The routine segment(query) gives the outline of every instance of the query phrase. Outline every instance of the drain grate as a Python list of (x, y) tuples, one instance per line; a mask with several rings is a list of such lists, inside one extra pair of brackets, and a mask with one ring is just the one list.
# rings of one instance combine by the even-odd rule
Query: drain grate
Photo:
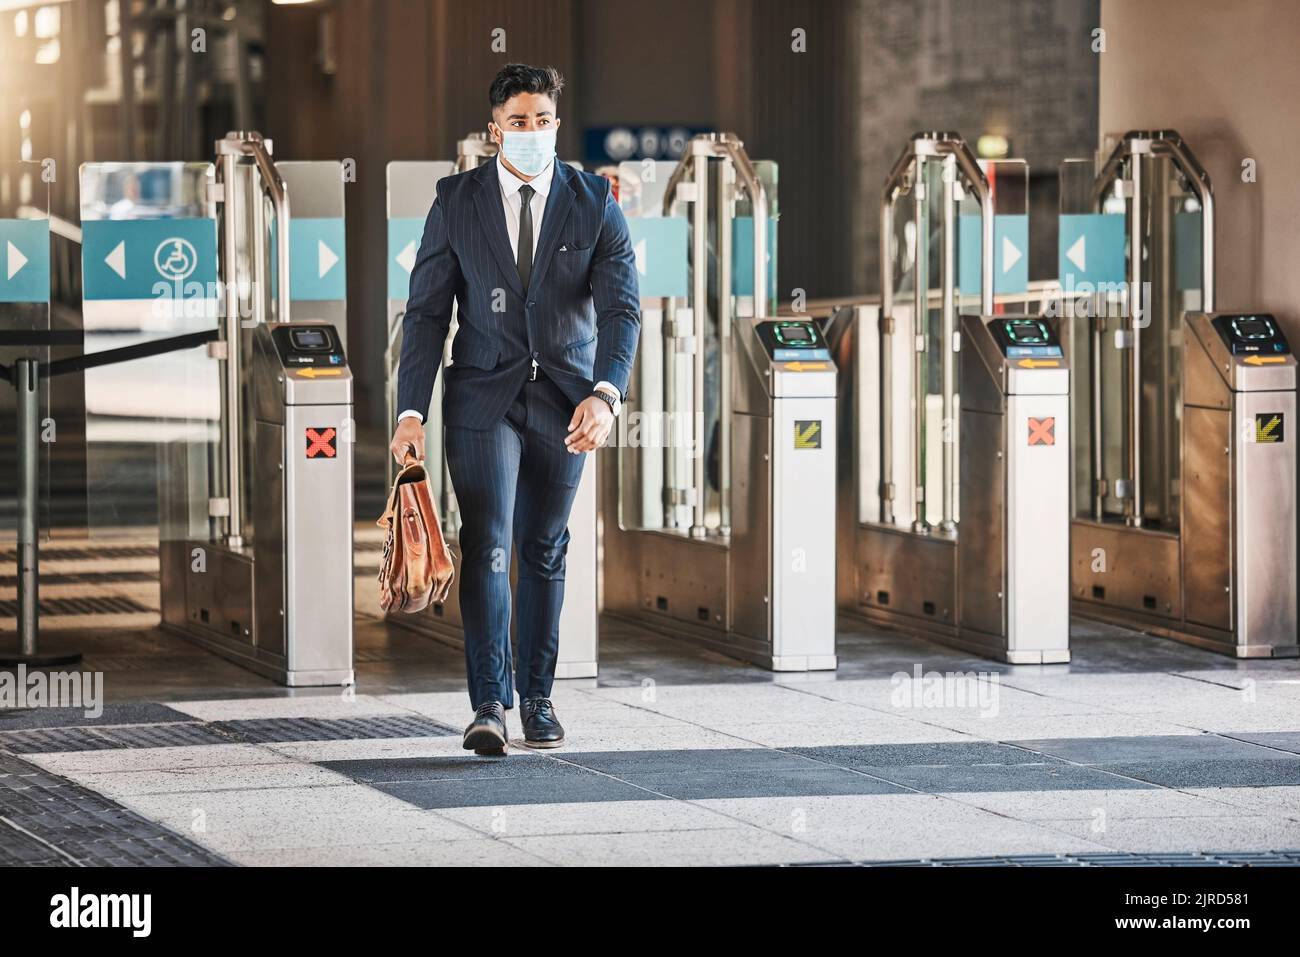
[[(52, 616), (99, 615), (143, 615), (158, 611), (129, 598), (118, 596), (103, 598), (48, 598), (40, 603), (40, 614)], [(18, 611), (18, 601), (0, 601), (0, 618), (16, 618)]]
[(460, 734), (459, 730), (419, 715), (382, 715), (333, 719), (304, 718), (235, 720), (210, 723), (195, 721), (175, 721), (160, 723), (39, 728), (0, 732), (0, 750), (20, 754), (141, 748), (180, 747), (236, 743), (248, 744), (443, 736)]
[[(83, 547), (41, 547), (40, 552), (41, 561), (67, 561), (83, 559), (96, 559), (154, 557), (158, 555), (157, 545), (111, 546), (97, 547), (93, 545), (87, 545)], [(17, 552), (10, 550), (0, 551), (0, 561), (17, 561)]]
[(263, 743), (415, 737), (435, 737), (461, 734), (458, 730), (431, 719), (416, 715), (382, 715), (336, 719), (297, 718), (283, 719), (249, 719), (218, 722), (212, 726), (223, 734), (247, 743)]
[[(156, 613), (157, 609), (146, 606), (131, 598), (120, 596), (106, 597), (45, 599), (39, 602), (41, 616), (78, 616)], [(0, 617), (16, 617), (18, 610), (18, 603), (14, 600), (0, 600)]]
[(169, 722), (160, 724), (36, 729), (20, 731), (0, 732), (0, 750), (20, 754), (141, 748), (178, 747), (232, 743), (230, 739), (202, 722)]
[(1300, 865), (1300, 850), (1271, 850), (1264, 851), (1137, 853), (1124, 852), (1045, 855), (1008, 855), (1002, 856), (853, 862), (849, 864), (838, 862), (787, 865), (795, 867), (824, 867), (845, 866), (868, 867), (1028, 867), (1048, 866), (1063, 867), (1244, 867), (1276, 866), (1293, 867)]
[(0, 753), (0, 866), (230, 866), (230, 862), (177, 833), (148, 820), (113, 801), (18, 758)]
[[(43, 572), (40, 576), (41, 586), (80, 584), (107, 585), (115, 584), (154, 583), (159, 580), (158, 572), (140, 571), (106, 571), (102, 572), (58, 573)], [(17, 587), (18, 580), (16, 575), (0, 575), (0, 587)]]

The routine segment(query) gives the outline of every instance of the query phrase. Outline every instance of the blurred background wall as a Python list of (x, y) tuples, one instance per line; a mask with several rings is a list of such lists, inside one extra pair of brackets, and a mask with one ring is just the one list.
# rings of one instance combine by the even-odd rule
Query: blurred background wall
[[(561, 106), (560, 155), (583, 160), (586, 129), (651, 125), (734, 131), (744, 139), (751, 155), (779, 162), (781, 224), (778, 287), (783, 302), (799, 287), (812, 299), (871, 293), (877, 288), (877, 202), (883, 176), (908, 136), (919, 129), (954, 129), (973, 142), (986, 133), (1006, 138), (1009, 155), (1031, 163), (1031, 277), (1055, 274), (1056, 168), (1064, 157), (1091, 156), (1098, 144), (1099, 57), (1089, 47), (1100, 16), (1098, 0), (655, 0), (473, 0), (320, 0), (290, 5), (257, 0), (73, 0), (41, 4), (0, 0), (0, 154), (57, 157), (62, 174), (51, 199), (56, 213), (76, 221), (75, 168), (86, 159), (209, 159), (213, 140), (232, 128), (256, 128), (273, 139), (278, 159), (353, 158), (358, 181), (348, 186), (349, 336), (362, 421), (381, 425), (385, 286), (385, 164), (397, 159), (453, 159), (457, 140), (487, 124), (487, 86), (496, 69), (510, 60), (554, 64), (569, 81)], [(195, 28), (205, 31), (206, 51), (187, 56)], [(65, 297), (75, 300), (75, 269), (70, 269)]]
[[(1173, 127), (1185, 137), (1212, 178), (1216, 199), (1218, 308), (1257, 308), (1273, 312), (1293, 342), (1300, 338), (1300, 226), (1300, 180), (1294, 175), (1300, 150), (1300, 54), (1300, 4), (1286, 0), (1242, 0), (1229, 4), (1197, 0), (1145, 0), (1141, 3), (1104, 0), (1101, 21), (1107, 35), (1107, 51), (1102, 60), (1099, 125), (1102, 136), (1135, 128)], [(1253, 161), (1253, 181), (1242, 178), (1246, 161)]]

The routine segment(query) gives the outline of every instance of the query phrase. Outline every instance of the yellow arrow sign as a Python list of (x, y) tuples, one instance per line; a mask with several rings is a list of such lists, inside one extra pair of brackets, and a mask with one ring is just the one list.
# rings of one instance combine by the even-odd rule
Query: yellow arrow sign
[(820, 448), (821, 444), (818, 436), (821, 426), (820, 421), (809, 421), (804, 423), (796, 422), (794, 433), (794, 448), (799, 449), (805, 449)]
[(1276, 364), (1283, 363), (1287, 360), (1285, 356), (1270, 356), (1252, 355), (1244, 360), (1244, 363), (1256, 366), (1266, 364)]
[(1039, 360), (1028, 358), (1018, 360), (1018, 366), (1022, 368), (1034, 369), (1035, 368), (1055, 368), (1060, 366), (1059, 360)]
[(343, 370), (336, 368), (320, 368), (308, 367), (294, 370), (297, 377), (313, 379), (317, 377), (336, 377), (342, 375)]
[(815, 362), (811, 363), (798, 361), (794, 361), (785, 363), (783, 368), (787, 371), (793, 371), (797, 372), (804, 371), (825, 371), (828, 367), (827, 363), (821, 362)]

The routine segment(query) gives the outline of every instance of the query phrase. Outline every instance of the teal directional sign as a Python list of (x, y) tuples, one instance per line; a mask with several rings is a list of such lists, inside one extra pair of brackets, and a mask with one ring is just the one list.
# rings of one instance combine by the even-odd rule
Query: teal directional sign
[[(1028, 216), (1021, 214), (999, 214), (994, 216), (994, 292), (1012, 294), (1026, 292), (1028, 284)], [(982, 217), (978, 215), (963, 215), (958, 220), (958, 286), (966, 295), (980, 292), (982, 259)]]
[(211, 299), (217, 286), (217, 242), (215, 221), (206, 217), (146, 220), (83, 220), (83, 295), (86, 300), (141, 300), (155, 298), (175, 298), (178, 290), (185, 299), (196, 295)]
[(1089, 284), (1095, 287), (1100, 284), (1113, 285), (1126, 282), (1125, 241), (1126, 216), (1117, 214), (1064, 214), (1059, 217), (1058, 246), (1058, 275), (1061, 286), (1066, 290), (1077, 288), (1082, 284)]
[(635, 255), (641, 296), (646, 298), (661, 297), (685, 297), (688, 293), (688, 223), (684, 217), (630, 217), (628, 221), (630, 237)]
[[(754, 254), (753, 250), (754, 226), (752, 217), (736, 217), (734, 221), (733, 242), (732, 295), (752, 295), (754, 287)], [(768, 222), (767, 252), (768, 268), (768, 295), (770, 303), (776, 300), (777, 220), (771, 217)]]
[(44, 303), (49, 301), (50, 285), (49, 256), (49, 221), (45, 219), (0, 219), (0, 302)]
[(388, 298), (392, 300), (404, 300), (408, 298), (410, 277), (422, 237), (425, 221), (425, 217), (397, 217), (388, 220)]
[(343, 218), (292, 218), (290, 224), (290, 241), (291, 299), (298, 301), (319, 301), (344, 300), (346, 295), (345, 227)]

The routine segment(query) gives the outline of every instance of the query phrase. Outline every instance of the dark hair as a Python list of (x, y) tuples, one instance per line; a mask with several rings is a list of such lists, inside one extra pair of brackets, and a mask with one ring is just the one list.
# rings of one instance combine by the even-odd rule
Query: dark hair
[(521, 93), (544, 94), (557, 102), (564, 85), (564, 77), (553, 67), (536, 67), (518, 63), (511, 63), (503, 67), (495, 76), (490, 87), (489, 94), (490, 104), (492, 109), (502, 106), (511, 98)]

